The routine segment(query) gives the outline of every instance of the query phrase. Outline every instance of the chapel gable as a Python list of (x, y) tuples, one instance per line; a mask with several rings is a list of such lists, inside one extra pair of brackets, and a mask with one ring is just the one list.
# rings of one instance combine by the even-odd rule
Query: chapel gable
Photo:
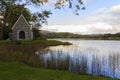
[(12, 34), (12, 39), (15, 40), (32, 40), (33, 38), (33, 34), (29, 24), (23, 15), (21, 15), (13, 26), (12, 28), (12, 32), (11, 36)]

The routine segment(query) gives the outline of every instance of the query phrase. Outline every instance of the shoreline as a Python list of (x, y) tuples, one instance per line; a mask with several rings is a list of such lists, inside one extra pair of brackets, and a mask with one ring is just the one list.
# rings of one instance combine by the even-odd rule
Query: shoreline
[(67, 42), (63, 42), (56, 40), (48, 40), (44, 39), (46, 40), (42, 39), (44, 40), (24, 40), (18, 41), (4, 40), (0, 40), (0, 46), (3, 45), (38, 45), (42, 47), (44, 47), (45, 45), (45, 47), (49, 46), (53, 46), (64, 45), (71, 45), (72, 43)]

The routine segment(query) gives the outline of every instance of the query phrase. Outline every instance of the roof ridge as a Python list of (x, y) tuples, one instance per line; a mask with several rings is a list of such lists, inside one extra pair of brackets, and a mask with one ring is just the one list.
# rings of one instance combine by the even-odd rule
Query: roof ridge
[(27, 21), (23, 14), (22, 13), (15, 23), (12, 28), (12, 30), (13, 30), (15, 26), (19, 21), (22, 17), (23, 18), (25, 22), (29, 27), (30, 29), (30, 26)]

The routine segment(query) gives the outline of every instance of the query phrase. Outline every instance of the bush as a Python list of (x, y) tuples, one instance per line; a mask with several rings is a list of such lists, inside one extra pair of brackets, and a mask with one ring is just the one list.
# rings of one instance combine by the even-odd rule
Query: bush
[(39, 37), (41, 36), (39, 30), (35, 28), (32, 29), (33, 33), (33, 39), (35, 40)]
[(16, 46), (17, 45), (20, 45), (21, 43), (21, 41), (17, 41), (19, 40), (15, 41)]

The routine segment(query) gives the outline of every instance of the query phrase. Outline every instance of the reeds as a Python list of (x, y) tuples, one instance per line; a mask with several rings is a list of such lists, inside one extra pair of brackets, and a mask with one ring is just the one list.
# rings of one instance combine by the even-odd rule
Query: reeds
[(41, 63), (40, 64), (41, 60), (40, 57), (34, 54), (34, 53), (36, 49), (32, 46), (28, 45), (30, 46), (26, 45), (28, 46), (24, 45), (3, 45), (1, 46), (0, 47), (0, 61), (15, 62), (20, 62), (33, 66), (38, 67), (42, 66), (40, 65)]

